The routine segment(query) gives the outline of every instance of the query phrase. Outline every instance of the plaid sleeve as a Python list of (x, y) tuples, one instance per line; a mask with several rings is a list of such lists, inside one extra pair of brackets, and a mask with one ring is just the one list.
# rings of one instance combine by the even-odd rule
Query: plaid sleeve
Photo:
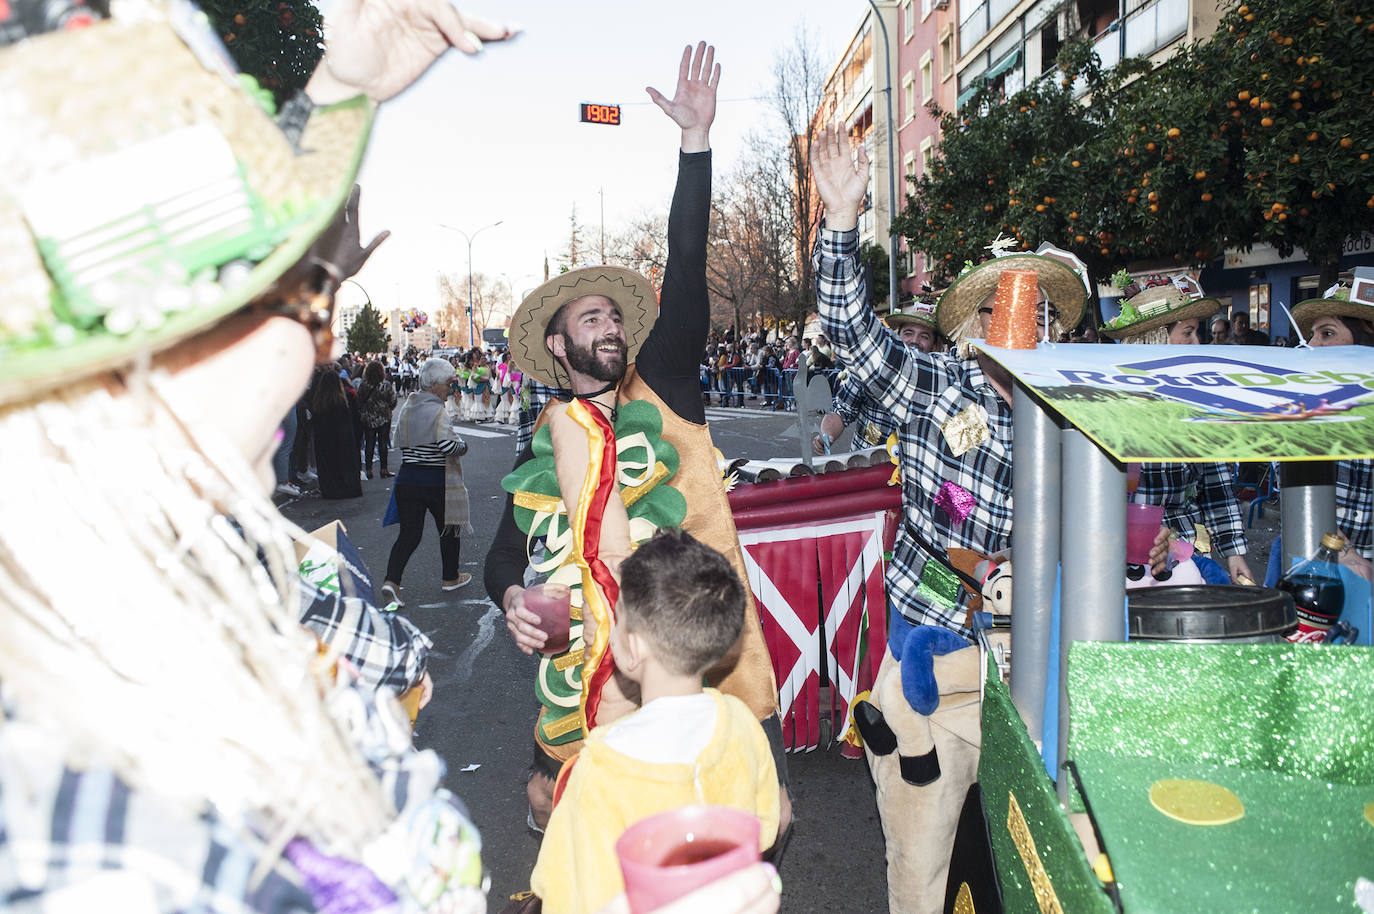
[(835, 394), (832, 401), (832, 412), (836, 413), (847, 427), (859, 417), (861, 404), (864, 398), (864, 392), (862, 386), (851, 376), (847, 375)]
[(1202, 520), (1219, 555), (1226, 556), (1246, 554), (1248, 547), (1239, 507), (1233, 489), (1229, 465), (1221, 463), (1194, 464), (1198, 472), (1196, 497)]
[(1371, 558), (1371, 547), (1374, 543), (1374, 477), (1374, 460), (1345, 460), (1337, 462), (1336, 489), (1336, 505), (1338, 526), (1355, 550), (1365, 558)]
[(865, 280), (858, 262), (857, 230), (833, 231), (822, 226), (819, 230), (813, 256), (817, 303), (824, 330), (834, 343), (837, 353), (846, 364), (851, 378), (894, 417), (897, 424), (906, 424), (938, 394), (957, 379), (941, 368), (943, 364), (921, 353), (909, 353), (893, 335), (888, 333), (866, 302)]
[(432, 641), (407, 619), (398, 614), (385, 612), (358, 598), (328, 593), (304, 584), (302, 600), (305, 606), (300, 622), (334, 648), (356, 668), (361, 682), (372, 691), (385, 685), (400, 695), (418, 684), (423, 676)]

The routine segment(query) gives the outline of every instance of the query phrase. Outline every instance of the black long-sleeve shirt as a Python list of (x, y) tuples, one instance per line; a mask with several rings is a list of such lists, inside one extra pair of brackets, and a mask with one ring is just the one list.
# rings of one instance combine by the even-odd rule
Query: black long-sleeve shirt
[[(679, 171), (668, 221), (668, 257), (660, 296), (659, 315), (637, 355), (635, 365), (640, 376), (661, 400), (682, 419), (704, 425), (705, 415), (700, 390), (698, 361), (709, 330), (709, 301), (705, 272), (711, 186), (711, 152), (679, 154)], [(489, 597), (501, 607), (504, 595), (511, 586), (523, 586), (528, 559), (526, 539), (514, 520), (513, 496), (508, 494), (501, 520), (485, 563), (484, 580)], [(514, 462), (517, 467), (532, 457), (531, 447), (526, 447)]]

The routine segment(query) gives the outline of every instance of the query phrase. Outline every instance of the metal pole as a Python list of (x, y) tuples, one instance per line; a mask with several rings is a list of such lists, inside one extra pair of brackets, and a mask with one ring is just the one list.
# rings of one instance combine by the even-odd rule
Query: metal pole
[[(1061, 561), (1059, 671), (1058, 762), (1061, 767), (1066, 757), (1070, 718), (1067, 691), (1067, 654), (1073, 641), (1123, 641), (1125, 637), (1125, 531), (1126, 479), (1125, 468), (1117, 464), (1081, 432), (1071, 429), (1062, 432), (1062, 514), (1073, 522), (1061, 526), (1060, 545)], [(1060, 801), (1067, 801), (1068, 777), (1057, 777)]]
[(1283, 462), (1280, 472), (1282, 498), (1281, 507), (1282, 562), (1280, 573), (1287, 572), (1295, 559), (1309, 557), (1317, 551), (1322, 534), (1336, 531), (1335, 476), (1335, 463), (1330, 461), (1312, 461), (1308, 462)]
[(472, 239), (467, 237), (468, 255), (468, 285), (469, 299), (467, 311), (467, 315), (469, 319), (469, 349), (473, 349), (474, 343), (473, 296), (472, 261)]
[(885, 62), (885, 88), (881, 90), (886, 98), (886, 121), (889, 197), (889, 292), (888, 307), (890, 311), (898, 306), (897, 289), (898, 282), (897, 259), (897, 235), (890, 230), (897, 213), (894, 119), (891, 93), (892, 85), (891, 62), (891, 47), (885, 23), (874, 0), (867, 0), (882, 31)]
[(1012, 532), (1012, 551), (1015, 561), (1015, 585), (1012, 590), (1012, 641), (1015, 656), (1011, 671), (1011, 690), (1013, 700), (1033, 739), (1038, 739), (1043, 728), (1053, 597), (1060, 556), (1061, 438), (1057, 423), (1021, 383), (1016, 384), (1013, 391), (1013, 501), (1015, 516)]

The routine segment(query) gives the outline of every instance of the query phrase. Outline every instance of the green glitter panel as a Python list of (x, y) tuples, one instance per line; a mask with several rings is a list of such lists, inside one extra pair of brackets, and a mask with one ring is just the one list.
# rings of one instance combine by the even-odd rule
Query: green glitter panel
[[(1104, 840), (1126, 914), (1281, 912), (1352, 911), (1356, 877), (1374, 878), (1374, 829), (1363, 818), (1364, 805), (1374, 799), (1374, 787), (1344, 785), (1269, 771), (1163, 760), (1080, 753), (1074, 759)], [(1217, 783), (1239, 795), (1246, 812), (1237, 822), (1216, 826), (1195, 826), (1176, 821), (1154, 809), (1149, 798), (1150, 785), (1161, 778), (1190, 778)]]
[(1374, 783), (1374, 647), (1280, 644), (1223, 645), (1078, 642), (1070, 647), (1067, 681), (1071, 707), (1070, 757), (1098, 753), (1257, 769), (1349, 785)]
[(1031, 740), (1007, 689), (991, 666), (986, 686), (982, 715), (982, 744), (979, 775), (1005, 910), (1011, 914), (1037, 914), (1041, 911), (1028, 873), (1008, 830), (1010, 795), (1015, 796), (1062, 909), (1070, 914), (1109, 914), (1115, 910), (1089, 866), (1081, 844), (1060, 805), (1040, 755)]
[[(1119, 884), (1125, 914), (1161, 912), (1292, 912), (1352, 910), (1355, 878), (1374, 878), (1374, 830), (1363, 818), (1364, 805), (1374, 800), (1374, 648), (1279, 644), (1227, 645), (1076, 643), (1070, 647), (1068, 671), (1071, 718), (1069, 754), (1077, 766)], [(1216, 783), (1238, 794), (1247, 811), (1240, 821), (1218, 826), (1195, 826), (1171, 820), (1149, 802), (1149, 786), (1160, 778), (1193, 778)]]

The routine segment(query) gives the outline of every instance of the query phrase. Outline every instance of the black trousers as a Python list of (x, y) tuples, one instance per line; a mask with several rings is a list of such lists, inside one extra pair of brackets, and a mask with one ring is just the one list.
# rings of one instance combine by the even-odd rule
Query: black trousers
[(387, 464), (390, 439), (390, 427), (389, 422), (387, 425), (375, 427), (364, 427), (363, 460), (363, 469), (370, 471), (374, 448), (380, 464), (380, 471), (385, 472), (388, 468)]
[(443, 580), (455, 580), (459, 577), (460, 536), (455, 533), (446, 535), (442, 533), (444, 525), (444, 486), (432, 486), (396, 485), (393, 490), (396, 500), (400, 526), (398, 537), (391, 551), (387, 567), (386, 580), (399, 585), (407, 563), (422, 540), (425, 514), (432, 515), (436, 529), (440, 534), (439, 541)]

